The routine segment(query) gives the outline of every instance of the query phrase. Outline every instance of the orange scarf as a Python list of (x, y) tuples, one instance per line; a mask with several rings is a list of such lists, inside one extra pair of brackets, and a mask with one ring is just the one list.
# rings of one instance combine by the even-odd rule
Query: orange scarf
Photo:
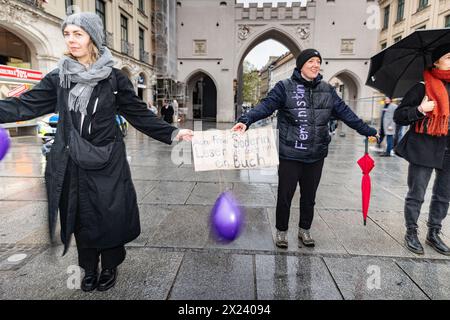
[(415, 130), (418, 133), (425, 133), (434, 136), (444, 136), (448, 134), (449, 108), (449, 95), (443, 82), (450, 82), (450, 70), (446, 71), (437, 69), (433, 69), (424, 71), (425, 91), (429, 100), (435, 102), (435, 107), (430, 113), (429, 111), (424, 119), (417, 122)]

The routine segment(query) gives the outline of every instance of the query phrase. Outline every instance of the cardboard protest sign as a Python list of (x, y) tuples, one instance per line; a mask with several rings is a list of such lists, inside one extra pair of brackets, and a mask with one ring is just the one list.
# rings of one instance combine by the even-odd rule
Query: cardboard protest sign
[(252, 129), (243, 134), (229, 130), (212, 130), (195, 132), (192, 143), (195, 171), (199, 171), (245, 169), (252, 169), (277, 166), (279, 163), (277, 148), (275, 140), (275, 131), (270, 127), (264, 127), (262, 128)]

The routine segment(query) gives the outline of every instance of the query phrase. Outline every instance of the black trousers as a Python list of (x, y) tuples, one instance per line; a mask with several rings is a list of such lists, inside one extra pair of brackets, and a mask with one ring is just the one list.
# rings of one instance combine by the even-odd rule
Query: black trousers
[(101, 257), (101, 265), (103, 269), (111, 269), (115, 268), (121, 264), (124, 260), (126, 256), (126, 251), (124, 246), (121, 246), (109, 249), (80, 248), (77, 245), (79, 266), (85, 270), (93, 271), (98, 269), (98, 265)]
[(447, 149), (444, 156), (444, 164), (442, 169), (435, 169), (421, 166), (410, 163), (408, 170), (408, 192), (405, 201), (404, 211), (406, 226), (408, 228), (418, 228), (417, 224), (429, 181), (434, 170), (435, 177), (429, 211), (427, 226), (430, 228), (442, 229), (442, 221), (446, 218), (448, 211), (450, 199), (450, 153)]
[(280, 231), (286, 231), (288, 228), (291, 203), (298, 183), (300, 187), (300, 216), (299, 227), (303, 229), (309, 230), (313, 222), (316, 193), (321, 177), (324, 161), (324, 159), (314, 163), (305, 163), (280, 159), (278, 174), (278, 194), (276, 212), (276, 228)]

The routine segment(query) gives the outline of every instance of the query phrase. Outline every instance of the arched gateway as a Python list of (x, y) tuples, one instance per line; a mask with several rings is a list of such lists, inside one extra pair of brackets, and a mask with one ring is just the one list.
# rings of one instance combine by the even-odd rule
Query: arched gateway
[[(270, 1), (259, 7), (256, 3), (250, 3), (249, 8), (233, 0), (223, 1), (199, 0), (178, 0), (177, 5), (177, 25), (178, 81), (183, 82), (185, 86), (185, 105), (187, 109), (187, 119), (193, 119), (199, 113), (192, 108), (198, 107), (198, 101), (193, 101), (193, 77), (197, 77), (199, 69), (214, 84), (210, 90), (217, 95), (216, 113), (214, 118), (219, 122), (233, 122), (239, 114), (238, 107), (241, 101), (243, 62), (248, 53), (257, 45), (269, 39), (275, 40), (286, 46), (295, 57), (304, 49), (313, 47), (321, 51), (324, 60), (321, 71), (326, 81), (331, 81), (333, 77), (341, 79), (355, 104), (355, 109), (358, 113), (358, 99), (373, 95), (372, 89), (365, 87), (363, 82), (368, 71), (368, 60), (376, 52), (377, 30), (369, 30), (364, 22), (369, 18), (367, 11), (370, 2), (355, 0), (348, 0), (340, 2), (331, 2), (323, 0), (293, 2), (291, 6), (280, 2), (275, 8)], [(335, 13), (352, 11), (352, 19), (347, 19), (348, 15)]]

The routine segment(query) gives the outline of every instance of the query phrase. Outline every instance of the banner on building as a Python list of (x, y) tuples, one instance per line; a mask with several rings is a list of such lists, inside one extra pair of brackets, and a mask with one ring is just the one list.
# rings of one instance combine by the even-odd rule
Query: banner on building
[(219, 130), (195, 131), (192, 143), (195, 171), (228, 170), (256, 169), (260, 168), (277, 166), (279, 161), (275, 136), (275, 130), (270, 127), (264, 127), (262, 128), (252, 129), (243, 134), (229, 130)]
[(30, 86), (26, 84), (22, 84), (14, 88), (7, 93), (7, 97), (18, 97), (23, 93), (27, 91), (28, 91), (29, 87)]
[(4, 65), (0, 65), (0, 78), (4, 78), (17, 80), (34, 81), (40, 81), (43, 77), (43, 76), (42, 72), (34, 70), (25, 69), (8, 66)]

